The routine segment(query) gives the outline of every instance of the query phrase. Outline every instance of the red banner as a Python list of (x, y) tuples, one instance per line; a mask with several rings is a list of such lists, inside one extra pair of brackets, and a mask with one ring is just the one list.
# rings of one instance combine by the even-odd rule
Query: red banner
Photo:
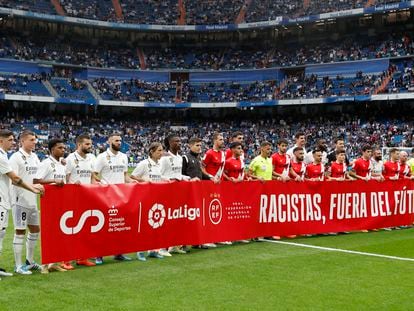
[(154, 249), (177, 245), (190, 245), (221, 241), (231, 241), (266, 236), (284, 236), (296, 234), (310, 234), (380, 228), (411, 224), (414, 220), (414, 181), (405, 180), (381, 182), (371, 181), (333, 182), (246, 182), (235, 184), (227, 181), (217, 185), (209, 181), (197, 182), (177, 182), (162, 184), (90, 185), (66, 185), (62, 187), (47, 186), (46, 195), (41, 199), (42, 251), (42, 262), (46, 263)]

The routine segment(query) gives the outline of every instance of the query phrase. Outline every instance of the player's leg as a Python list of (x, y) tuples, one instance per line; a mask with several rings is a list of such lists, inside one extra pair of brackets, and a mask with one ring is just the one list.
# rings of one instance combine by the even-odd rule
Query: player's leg
[[(0, 206), (0, 257), (1, 257), (3, 246), (3, 242), (8, 224), (8, 210)], [(5, 269), (4, 269), (0, 267), (0, 276), (11, 276), (14, 274), (6, 272)]]
[(27, 209), (19, 205), (14, 204), (12, 208), (13, 222), (15, 231), (13, 241), (13, 250), (15, 262), (15, 272), (22, 275), (29, 275), (33, 273), (27, 269), (26, 265), (23, 265), (22, 259), (22, 255), (25, 237), (27, 224), (28, 214)]
[(38, 239), (39, 239), (40, 230), (39, 211), (36, 209), (30, 209), (28, 215), (28, 226), (29, 232), (26, 239), (26, 265), (30, 270), (39, 271), (41, 270), (41, 266), (34, 260), (34, 254)]

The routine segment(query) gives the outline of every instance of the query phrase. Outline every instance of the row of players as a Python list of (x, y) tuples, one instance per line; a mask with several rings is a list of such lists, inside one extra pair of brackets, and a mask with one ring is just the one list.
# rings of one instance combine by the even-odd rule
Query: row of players
[[(351, 171), (347, 172), (349, 164), (345, 151), (344, 142), (341, 138), (335, 141), (335, 149), (328, 154), (325, 141), (320, 140), (314, 150), (306, 153), (305, 146), (305, 134), (299, 133), (295, 136), (296, 144), (288, 150), (288, 142), (282, 139), (277, 143), (278, 151), (272, 155), (272, 145), (268, 142), (261, 143), (260, 153), (250, 164), (247, 171), (244, 164), (243, 135), (240, 131), (233, 134), (229, 148), (225, 150), (224, 136), (219, 133), (213, 134), (213, 145), (201, 159), (202, 143), (201, 138), (192, 138), (188, 141), (190, 152), (180, 156), (181, 140), (175, 133), (166, 137), (164, 142), (165, 148), (158, 142), (152, 143), (148, 149), (148, 158), (139, 163), (130, 176), (128, 172), (128, 158), (121, 150), (122, 137), (117, 132), (108, 137), (108, 149), (95, 157), (92, 153), (92, 139), (87, 135), (80, 135), (76, 140), (76, 150), (65, 158), (66, 146), (62, 139), (53, 139), (48, 142), (49, 156), (41, 164), (34, 150), (37, 142), (35, 133), (28, 131), (22, 132), (19, 137), (20, 147), (8, 160), (7, 152), (13, 148), (14, 142), (13, 132), (0, 130), (0, 183), (0, 251), (8, 222), (8, 215), (11, 208), (15, 230), (13, 245), (15, 261), (15, 272), (19, 274), (31, 274), (31, 270), (41, 270), (45, 272), (52, 270), (64, 271), (74, 269), (70, 262), (43, 267), (34, 262), (34, 250), (40, 231), (36, 194), (43, 193), (43, 184), (51, 184), (62, 186), (66, 183), (75, 184), (87, 184), (96, 183), (113, 184), (137, 182), (158, 182), (164, 180), (211, 180), (216, 183), (223, 181), (239, 182), (245, 180), (280, 180), (313, 181), (326, 179), (330, 180), (375, 179), (379, 180), (405, 178), (413, 179), (407, 160), (408, 155), (395, 149), (391, 149), (390, 160), (382, 165), (380, 157), (381, 153), (376, 149), (371, 159), (372, 149), (368, 146), (362, 147), (362, 157), (353, 162)], [(154, 250), (149, 253), (151, 257), (162, 258), (172, 252), (185, 253), (183, 247), (173, 247), (167, 250)], [(94, 264), (91, 260), (76, 260), (78, 265), (91, 266), (104, 263), (102, 257), (97, 257)], [(22, 262), (23, 246), (27, 227), (29, 232), (26, 238), (26, 262)], [(131, 260), (126, 256), (121, 254), (114, 257), (118, 260)], [(139, 260), (146, 261), (144, 253), (137, 253)], [(11, 274), (1, 269), (0, 275), (6, 276)], [(215, 247), (213, 243), (202, 247)]]

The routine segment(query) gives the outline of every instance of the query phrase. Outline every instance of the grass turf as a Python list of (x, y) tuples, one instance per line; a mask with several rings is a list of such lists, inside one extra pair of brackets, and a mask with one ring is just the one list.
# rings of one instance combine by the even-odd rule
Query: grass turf
[[(134, 260), (130, 262), (118, 263), (107, 257), (104, 265), (90, 268), (79, 267), (75, 270), (62, 273), (56, 272), (47, 275), (17, 276), (5, 278), (0, 282), (0, 310), (136, 310), (140, 309), (189, 310), (346, 310), (413, 310), (414, 289), (412, 284), (414, 277), (414, 262), (409, 262), (351, 254), (346, 254), (264, 242), (257, 242), (244, 245), (223, 246), (216, 249), (202, 250), (193, 250), (188, 255), (178, 255), (160, 260), (150, 259), (144, 263)], [(294, 242), (405, 257), (414, 258), (414, 228), (399, 231), (364, 233), (327, 237), (300, 238), (288, 241)], [(12, 244), (12, 231), (9, 227), (4, 244), (4, 253), (0, 261), (10, 271), (13, 265)]]

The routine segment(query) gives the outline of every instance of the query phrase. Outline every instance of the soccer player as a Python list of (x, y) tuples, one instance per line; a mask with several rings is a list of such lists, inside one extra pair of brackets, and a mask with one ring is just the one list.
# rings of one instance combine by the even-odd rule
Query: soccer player
[(224, 142), (223, 135), (217, 132), (213, 133), (213, 148), (208, 150), (207, 151), (202, 160), (202, 167), (203, 173), (210, 177), (215, 183), (219, 183), (222, 179), (225, 161), (225, 154), (223, 150), (224, 146)]
[(411, 151), (411, 158), (407, 161), (407, 165), (409, 166), (411, 170), (411, 174), (414, 174), (414, 147)]
[[(316, 149), (321, 150), (322, 154), (322, 164), (326, 166), (328, 162), (327, 155), (327, 151), (326, 140), (324, 139), (318, 139), (318, 140), (314, 149)], [(310, 152), (306, 153), (304, 160), (304, 163), (307, 165), (311, 163), (313, 163), (314, 159), (313, 158), (313, 151), (308, 151)]]
[(232, 152), (232, 157), (228, 158), (225, 163), (223, 177), (224, 175), (224, 180), (228, 181), (232, 181), (234, 183), (242, 182), (245, 178), (244, 169), (244, 162), (241, 158), (243, 151), (242, 144), (239, 142), (232, 142), (229, 147)]
[(402, 179), (409, 179), (413, 180), (414, 178), (414, 174), (412, 174), (409, 165), (407, 164), (408, 154), (408, 153), (404, 151), (401, 151), (400, 154), (400, 167), (399, 178)]
[[(231, 139), (230, 146), (231, 144), (232, 143), (237, 142), (241, 144), (243, 147), (243, 144), (244, 136), (242, 132), (238, 131), (237, 131), (232, 134)], [(226, 159), (228, 159), (232, 157), (233, 155), (233, 153), (230, 147), (226, 150)], [(244, 153), (242, 149), (242, 154), (240, 157), (244, 162)]]
[(346, 158), (345, 151), (343, 150), (337, 150), (336, 153), (336, 161), (332, 162), (331, 163), (327, 171), (327, 180), (330, 180), (343, 181), (350, 178), (349, 177), (347, 171), (347, 166), (345, 162), (345, 156)]
[[(25, 182), (21, 177), (14, 172), (7, 157), (7, 153), (14, 145), (14, 137), (12, 132), (8, 130), (0, 130), (0, 256), (2, 252), (4, 238), (8, 224), (8, 215), (13, 203), (11, 196), (11, 185), (21, 188), (36, 194), (42, 194), (44, 190), (43, 186), (38, 184), (33, 184)], [(5, 271), (6, 270), (0, 267), (0, 276), (12, 276), (12, 274)], [(32, 245), (28, 246), (32, 248)]]
[[(132, 182), (131, 178), (127, 175), (128, 167), (128, 159), (126, 155), (120, 151), (121, 149), (122, 139), (119, 133), (112, 133), (108, 138), (108, 144), (109, 146), (106, 151), (98, 155), (95, 164), (95, 176), (101, 175), (100, 179), (101, 183), (110, 184), (120, 184)], [(130, 261), (132, 258), (119, 254), (114, 257), (115, 260), (122, 261)], [(96, 257), (95, 263), (99, 265), (104, 263), (102, 257)]]
[[(85, 134), (80, 134), (76, 139), (76, 151), (68, 155), (66, 159), (66, 182), (69, 184), (91, 184), (96, 182), (94, 175), (94, 169), (95, 157), (92, 153), (92, 141), (89, 135)], [(94, 266), (96, 264), (86, 259), (82, 260), (77, 260), (76, 263), (77, 265), (90, 266)], [(70, 265), (70, 262), (65, 263)]]
[(371, 174), (371, 179), (374, 179), (379, 181), (383, 181), (384, 179), (383, 174), (382, 176), (383, 171), (383, 167), (382, 154), (381, 150), (379, 148), (375, 148), (373, 151), (373, 155), (371, 158), (372, 169)]
[(350, 176), (357, 179), (368, 181), (371, 179), (372, 164), (370, 160), (372, 153), (372, 147), (368, 145), (364, 145), (362, 148), (362, 156), (353, 162), (351, 171), (349, 173)]
[(188, 154), (183, 155), (183, 159), (182, 174), (190, 177), (191, 178), (197, 178), (201, 180), (212, 180), (213, 178), (203, 173), (202, 168), (201, 159), (200, 157), (202, 145), (202, 140), (197, 137), (193, 137), (188, 140), (189, 150)]
[(309, 164), (306, 166), (305, 175), (305, 180), (312, 181), (323, 181), (324, 179), (325, 168), (323, 164), (322, 163), (322, 151), (318, 149), (315, 149), (312, 151), (314, 160), (313, 163)]
[(272, 174), (273, 170), (272, 161), (270, 157), (272, 151), (270, 142), (265, 141), (260, 144), (260, 154), (253, 159), (249, 166), (249, 176), (254, 180), (267, 181), (272, 180)]
[(190, 180), (190, 177), (182, 174), (183, 158), (179, 153), (181, 150), (181, 140), (176, 134), (171, 134), (166, 137), (164, 143), (166, 149), (166, 153), (161, 157), (160, 162), (160, 170), (162, 175), (164, 179), (169, 180)]
[[(160, 162), (160, 169), (162, 177), (167, 180), (175, 180), (179, 181), (184, 180), (190, 180), (190, 177), (182, 174), (182, 168), (183, 158), (179, 153), (181, 149), (181, 139), (175, 134), (169, 134), (165, 139), (164, 143), (167, 152), (161, 157)], [(161, 255), (166, 256), (170, 255), (173, 253), (183, 254), (187, 253), (182, 246), (173, 246), (168, 249), (168, 251), (163, 249), (159, 251)], [(197, 178), (193, 180), (199, 180)]]
[(299, 181), (304, 181), (305, 172), (306, 170), (306, 166), (304, 162), (304, 149), (301, 147), (297, 147), (293, 150), (294, 158), (291, 162), (290, 171), (290, 175), (289, 175), (292, 180)]
[[(139, 162), (134, 170), (131, 175), (131, 178), (139, 182), (159, 182), (163, 180), (161, 172), (161, 167), (160, 160), (163, 153), (163, 149), (162, 144), (158, 142), (150, 143), (148, 154), (149, 154), (148, 158)], [(161, 259), (165, 257), (160, 252), (160, 250), (154, 250), (149, 252), (149, 257)], [(137, 252), (137, 259), (141, 261), (146, 261), (146, 258), (144, 252)], [(165, 250), (164, 254), (168, 253), (167, 252)]]
[(292, 160), (293, 158), (293, 150), (297, 147), (302, 147), (304, 151), (305, 155), (306, 154), (306, 150), (305, 145), (306, 147), (306, 140), (305, 133), (301, 132), (299, 132), (295, 134), (295, 145), (289, 149), (287, 150), (287, 154), (289, 155)]
[[(26, 275), (32, 274), (31, 270), (41, 270), (42, 267), (34, 261), (34, 251), (39, 235), (40, 230), (39, 213), (37, 206), (37, 195), (17, 186), (12, 186), (12, 210), (15, 232), (13, 242), (13, 249), (15, 260), (15, 272), (19, 274)], [(32, 184), (40, 163), (39, 159), (34, 151), (36, 144), (36, 137), (34, 133), (30, 131), (23, 131), (20, 135), (20, 142), (21, 148), (10, 157), (10, 163), (12, 170), (28, 184)], [(22, 259), (23, 245), (26, 232), (27, 227), (29, 230), (26, 240), (26, 260), (24, 265)]]
[(400, 164), (399, 160), (400, 152), (399, 150), (395, 148), (391, 148), (389, 152), (389, 160), (384, 163), (383, 176), (385, 180), (397, 180), (399, 179), (400, 169)]
[(273, 179), (285, 181), (289, 180), (289, 171), (291, 160), (290, 156), (286, 154), (287, 149), (288, 145), (288, 141), (284, 139), (280, 139), (277, 144), (278, 148), (278, 151), (272, 155), (272, 159), (273, 171), (272, 173)]
[[(210, 180), (214, 181), (214, 177), (209, 176), (203, 172), (202, 167), (200, 153), (201, 155), (202, 141), (199, 137), (191, 137), (188, 143), (189, 147), (189, 152), (183, 156), (183, 161), (182, 174), (190, 177), (191, 178), (196, 178), (204, 180)], [(201, 245), (194, 245), (193, 248), (200, 248), (204, 249), (213, 248), (217, 246), (213, 243), (208, 243)]]
[[(34, 179), (34, 183), (47, 184), (53, 184), (59, 186), (63, 186), (66, 182), (66, 170), (64, 165), (61, 160), (63, 159), (65, 152), (66, 148), (65, 144), (63, 140), (58, 138), (53, 138), (48, 143), (49, 157), (43, 160), (40, 164)], [(73, 270), (73, 266), (64, 263), (59, 264), (49, 264), (46, 270), (46, 266), (44, 266), (44, 270), (42, 272), (46, 273), (49, 271), (56, 271), (63, 272), (69, 270)]]
[[(339, 137), (334, 140), (335, 146), (335, 147), (327, 156), (328, 165), (332, 162), (336, 161), (336, 151), (341, 150), (346, 151), (345, 146), (345, 142), (343, 138), (341, 137)], [(348, 157), (346, 155), (345, 161), (345, 163), (348, 167), (350, 164)]]

